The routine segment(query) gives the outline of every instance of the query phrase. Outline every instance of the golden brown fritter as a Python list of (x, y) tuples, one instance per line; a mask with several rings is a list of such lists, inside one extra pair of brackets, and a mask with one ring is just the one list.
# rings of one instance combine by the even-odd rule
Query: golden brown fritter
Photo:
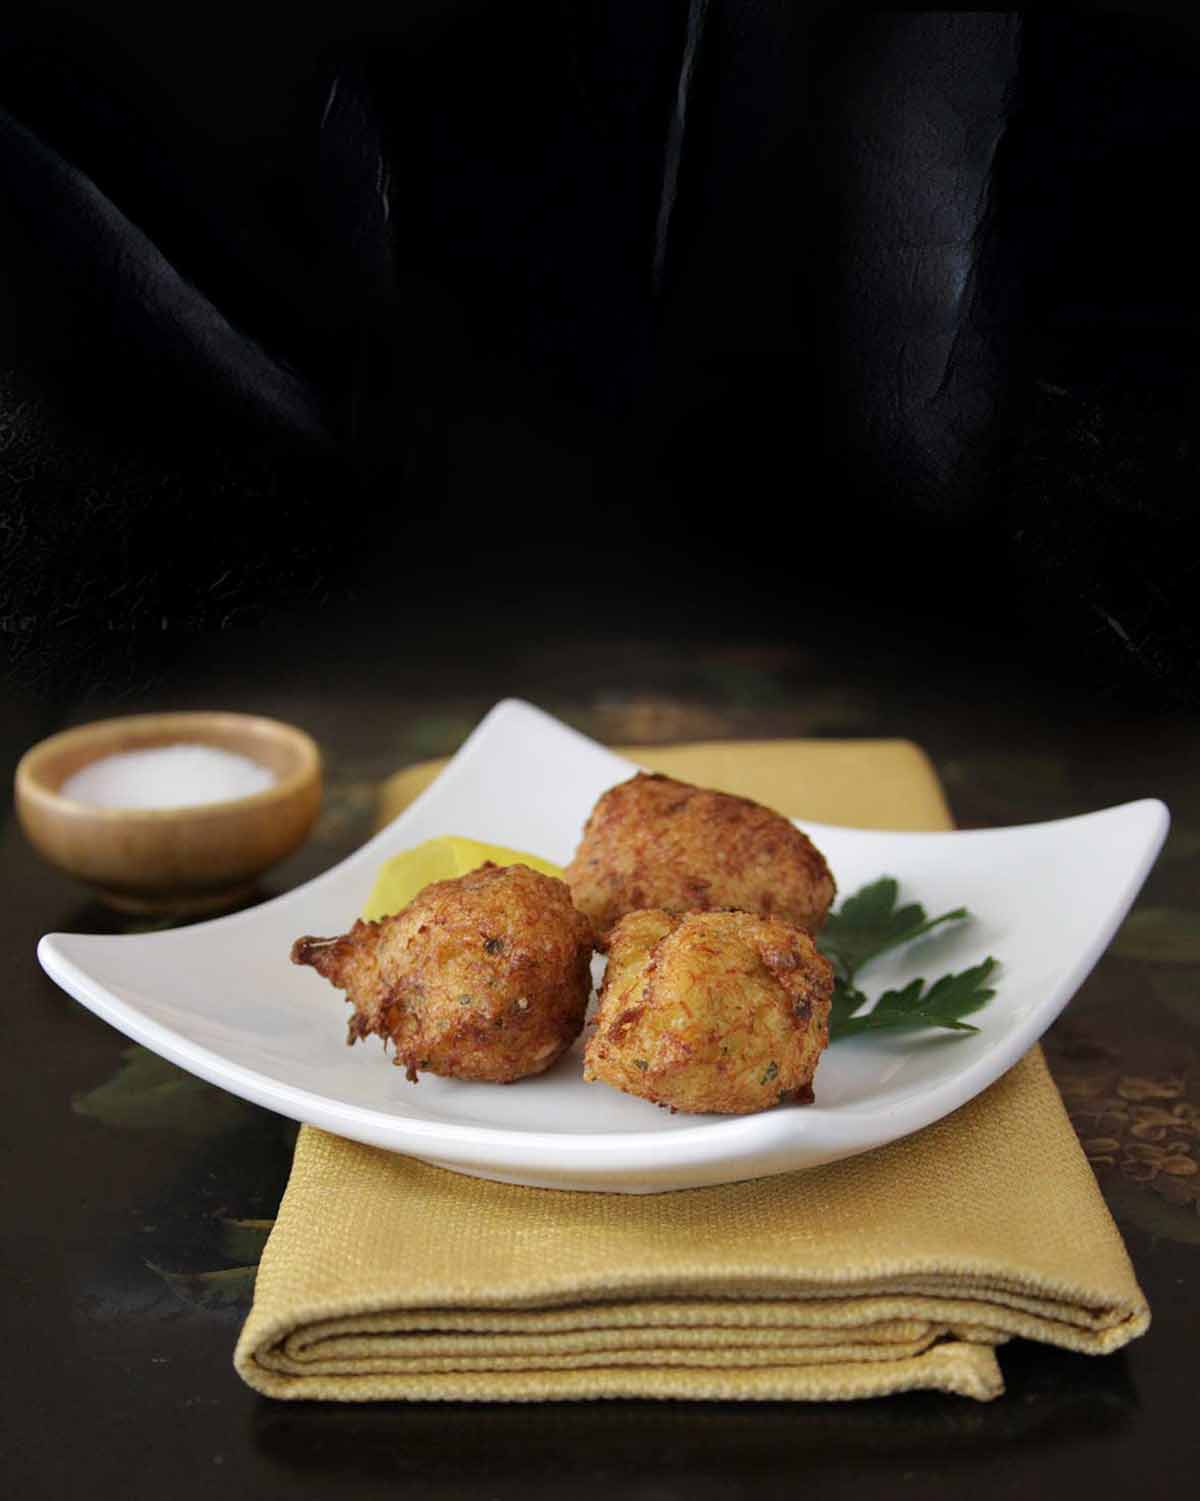
[(625, 915), (611, 933), (608, 966), (592, 1035), (585, 1051), (584, 1078), (599, 1080), (660, 1105), (692, 1113), (744, 1114), (764, 1110), (786, 1100), (812, 1102), (812, 1077), (827, 1042), (834, 971), (806, 933), (783, 920), (733, 911), (697, 912), (684, 917), (657, 909)]
[(811, 932), (819, 931), (834, 897), (836, 886), (822, 853), (788, 819), (748, 799), (696, 787), (659, 774), (640, 773), (602, 795), (587, 821), (579, 847), (564, 874), (577, 907), (591, 918), (601, 940), (624, 914), (654, 907), (676, 912), (731, 908), (781, 917)]
[(589, 993), (593, 933), (588, 920), (573, 907), (565, 882), (520, 865), (500, 867), (489, 863), (466, 875), (429, 884), (403, 911), (376, 922), (359, 921), (340, 938), (298, 938), (291, 951), (292, 962), (310, 965), (346, 993), (355, 1009), (349, 1025), (349, 1042), (373, 1033), (394, 1044), (396, 1061), (414, 1081), (421, 1070), (462, 1079), (507, 1082), (544, 1071), (562, 1055), (582, 1030)]

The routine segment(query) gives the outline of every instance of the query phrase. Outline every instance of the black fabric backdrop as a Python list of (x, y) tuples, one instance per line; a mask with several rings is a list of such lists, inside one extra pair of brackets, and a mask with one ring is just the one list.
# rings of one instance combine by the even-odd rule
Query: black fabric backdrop
[(761, 0), (665, 0), (660, 4), (428, 2), (299, 10), (278, 5), (32, 5), (0, 22), (0, 618), (9, 669), (54, 686), (140, 679), (191, 633), (250, 624), (275, 610), (377, 608), (391, 596), (575, 617), (595, 630), (647, 600), (673, 599), (707, 627), (801, 632), (845, 617), (991, 634), (1044, 668), (1086, 675), (1098, 691), (1165, 705), (1200, 698), (1196, 573), (1198, 249), (1190, 200), (1200, 137), (1200, 22), (1147, 9), (1043, 12), (882, 12)]

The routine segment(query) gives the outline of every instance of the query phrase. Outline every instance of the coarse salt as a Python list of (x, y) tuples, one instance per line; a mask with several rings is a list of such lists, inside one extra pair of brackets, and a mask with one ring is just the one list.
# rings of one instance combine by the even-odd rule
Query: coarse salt
[(67, 778), (58, 791), (65, 797), (105, 807), (154, 809), (197, 805), (250, 796), (271, 786), (276, 779), (271, 770), (240, 754), (201, 744), (182, 743), (173, 745), (112, 754), (92, 762)]

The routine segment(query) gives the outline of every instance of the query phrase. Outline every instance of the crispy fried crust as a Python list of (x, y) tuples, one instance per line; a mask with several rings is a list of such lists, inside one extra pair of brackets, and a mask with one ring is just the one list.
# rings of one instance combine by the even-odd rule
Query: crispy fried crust
[(354, 1008), (349, 1027), (349, 1042), (374, 1034), (395, 1045), (395, 1060), (415, 1080), (420, 1070), (463, 1079), (506, 1082), (541, 1072), (555, 1062), (581, 1032), (590, 991), (591, 925), (573, 906), (565, 883), (521, 865), (498, 867), (490, 863), (467, 875), (429, 884), (403, 911), (377, 922), (358, 921), (348, 933), (334, 938), (302, 937), (292, 946), (292, 962), (310, 965), (346, 994)]
[(584, 1075), (660, 1105), (692, 1113), (748, 1114), (788, 1101), (811, 1103), (813, 1074), (827, 1041), (834, 972), (807, 933), (784, 921), (735, 911), (693, 913), (684, 917), (659, 909), (625, 915), (610, 934), (608, 966), (592, 1035), (586, 1048)]
[(564, 874), (577, 907), (591, 918), (602, 941), (625, 913), (653, 908), (676, 912), (732, 908), (782, 918), (813, 933), (820, 930), (837, 889), (822, 853), (784, 817), (748, 799), (700, 788), (657, 774), (640, 773), (606, 792), (593, 808), (575, 856)]

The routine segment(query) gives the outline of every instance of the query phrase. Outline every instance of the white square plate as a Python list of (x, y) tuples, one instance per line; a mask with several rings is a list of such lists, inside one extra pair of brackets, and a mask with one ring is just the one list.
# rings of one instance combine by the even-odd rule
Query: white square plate
[(391, 856), (436, 835), (457, 834), (529, 851), (565, 865), (596, 797), (636, 768), (528, 704), (508, 699), (488, 714), (435, 782), (396, 820), (345, 861), (299, 889), (250, 910), (181, 929), (138, 936), (46, 935), (37, 952), (45, 971), (67, 992), (135, 1041), (215, 1085), (301, 1122), (465, 1173), (532, 1186), (617, 1192), (654, 1192), (743, 1179), (816, 1165), (868, 1150), (922, 1128), (967, 1101), (1014, 1064), (1054, 1020), (1102, 954), (1149, 872), (1168, 830), (1168, 810), (1152, 798), (1055, 822), (992, 830), (925, 834), (866, 831), (803, 823), (830, 863), (843, 896), (885, 873), (899, 878), (902, 898), (920, 901), (932, 915), (965, 904), (975, 920), (936, 933), (873, 965), (862, 979), (869, 992), (997, 956), (996, 995), (976, 1017), (979, 1034), (914, 1033), (843, 1040), (824, 1054), (815, 1079), (816, 1104), (733, 1118), (674, 1115), (581, 1076), (580, 1043), (546, 1074), (508, 1087), (423, 1076), (415, 1086), (372, 1045), (345, 1047), (346, 1001), (312, 971), (289, 963), (290, 944), (299, 934), (345, 932), (363, 907), (380, 865)]

